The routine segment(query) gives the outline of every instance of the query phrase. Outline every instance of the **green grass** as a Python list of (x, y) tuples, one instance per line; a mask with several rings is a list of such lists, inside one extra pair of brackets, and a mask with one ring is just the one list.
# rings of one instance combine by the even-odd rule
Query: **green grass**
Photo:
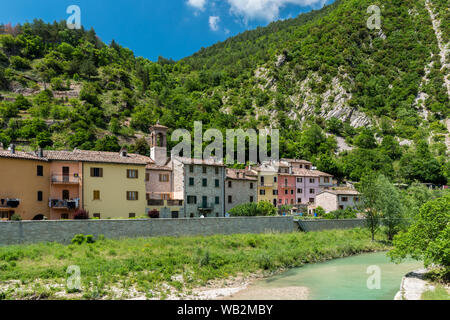
[(435, 285), (435, 290), (430, 290), (423, 293), (421, 299), (424, 300), (450, 300), (450, 295), (448, 291), (443, 286), (439, 285)]
[[(13, 280), (20, 280), (19, 289), (11, 290), (11, 284), (7, 287), (9, 291), (3, 298), (28, 298), (17, 296), (19, 290), (23, 294), (23, 287), (29, 287), (38, 283), (56, 284), (63, 285), (69, 275), (65, 272), (70, 265), (78, 265), (81, 270), (82, 289), (83, 298), (90, 299), (111, 296), (111, 287), (120, 284), (121, 288), (134, 288), (140, 292), (161, 292), (167, 285), (180, 292), (204, 285), (210, 280), (227, 278), (239, 275), (244, 276), (263, 271), (269, 272), (356, 254), (388, 249), (382, 241), (372, 242), (368, 231), (360, 229), (338, 230), (308, 233), (241, 235), (175, 238), (171, 237), (112, 240), (100, 240), (93, 244), (65, 245), (54, 243), (0, 247), (0, 293), (2, 285)], [(51, 289), (39, 288), (44, 297), (53, 297)]]

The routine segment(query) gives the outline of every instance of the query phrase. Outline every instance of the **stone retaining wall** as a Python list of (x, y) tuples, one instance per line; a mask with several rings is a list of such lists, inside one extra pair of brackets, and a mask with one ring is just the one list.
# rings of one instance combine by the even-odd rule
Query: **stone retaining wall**
[(298, 220), (297, 222), (301, 231), (309, 232), (316, 231), (328, 230), (333, 229), (349, 229), (361, 227), (366, 227), (366, 219), (352, 219), (330, 220), (323, 220), (315, 219), (313, 220)]
[(0, 245), (8, 245), (26, 243), (55, 242), (64, 243), (69, 243), (76, 234), (95, 235), (93, 236), (103, 235), (107, 238), (114, 239), (140, 237), (173, 236), (187, 236), (225, 234), (244, 234), (249, 233), (254, 234), (270, 232), (288, 233), (294, 231), (293, 217), (238, 217), (236, 218), (215, 218), (193, 219), (164, 219), (130, 220), (77, 220), (55, 221), (33, 221), (11, 222), (0, 222)]

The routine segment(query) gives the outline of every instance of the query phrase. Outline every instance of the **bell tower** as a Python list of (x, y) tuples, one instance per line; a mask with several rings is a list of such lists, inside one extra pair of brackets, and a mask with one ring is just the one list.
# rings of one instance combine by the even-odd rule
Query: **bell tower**
[(151, 159), (155, 161), (156, 164), (162, 166), (166, 164), (168, 159), (167, 156), (167, 135), (168, 127), (163, 126), (158, 123), (150, 128), (150, 138), (149, 142), (150, 150), (150, 155)]

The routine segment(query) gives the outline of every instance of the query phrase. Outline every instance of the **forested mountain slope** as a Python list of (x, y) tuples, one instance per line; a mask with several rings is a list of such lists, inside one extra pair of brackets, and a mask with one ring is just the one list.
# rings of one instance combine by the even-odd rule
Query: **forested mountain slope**
[[(155, 62), (135, 57), (132, 51), (113, 42), (106, 46), (92, 30), (67, 30), (65, 22), (46, 24), (39, 20), (19, 26), (0, 26), (0, 93), (3, 100), (0, 104), (0, 141), (8, 145), (12, 140), (26, 149), (41, 147), (57, 149), (76, 148), (106, 150), (118, 150), (121, 145), (128, 145), (132, 151), (147, 153), (147, 146), (142, 138), (148, 131), (149, 126), (157, 121), (173, 129), (182, 128), (192, 129), (194, 121), (202, 121), (205, 128), (254, 128), (273, 127), (281, 129), (281, 156), (298, 157), (314, 161), (320, 170), (357, 181), (367, 170), (377, 170), (401, 183), (414, 181), (446, 183), (450, 173), (446, 140), (449, 105), (449, 55), (450, 15), (446, 0), (384, 0), (339, 0), (330, 6), (233, 37), (177, 62), (162, 58)], [(369, 30), (366, 25), (369, 15), (366, 8), (375, 4), (381, 8), (381, 30)]]

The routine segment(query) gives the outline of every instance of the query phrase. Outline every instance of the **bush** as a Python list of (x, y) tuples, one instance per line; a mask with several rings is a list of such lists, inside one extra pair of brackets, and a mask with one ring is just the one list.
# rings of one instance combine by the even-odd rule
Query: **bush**
[(20, 215), (18, 214), (13, 214), (11, 218), (12, 221), (22, 221), (22, 219)]
[(91, 244), (95, 243), (95, 239), (94, 239), (93, 235), (89, 235), (77, 234), (71, 241), (72, 244), (76, 244), (80, 245), (84, 243)]
[(75, 212), (74, 217), (75, 220), (88, 220), (89, 218), (89, 212), (85, 210), (79, 210)]
[(12, 68), (16, 69), (17, 70), (24, 70), (29, 69), (31, 68), (30, 63), (30, 61), (26, 59), (19, 56), (12, 56), (10, 59), (11, 64)]
[(239, 205), (230, 210), (229, 212), (231, 216), (248, 216), (246, 217), (255, 216), (277, 216), (277, 210), (270, 202), (262, 201), (258, 203), (251, 203)]

